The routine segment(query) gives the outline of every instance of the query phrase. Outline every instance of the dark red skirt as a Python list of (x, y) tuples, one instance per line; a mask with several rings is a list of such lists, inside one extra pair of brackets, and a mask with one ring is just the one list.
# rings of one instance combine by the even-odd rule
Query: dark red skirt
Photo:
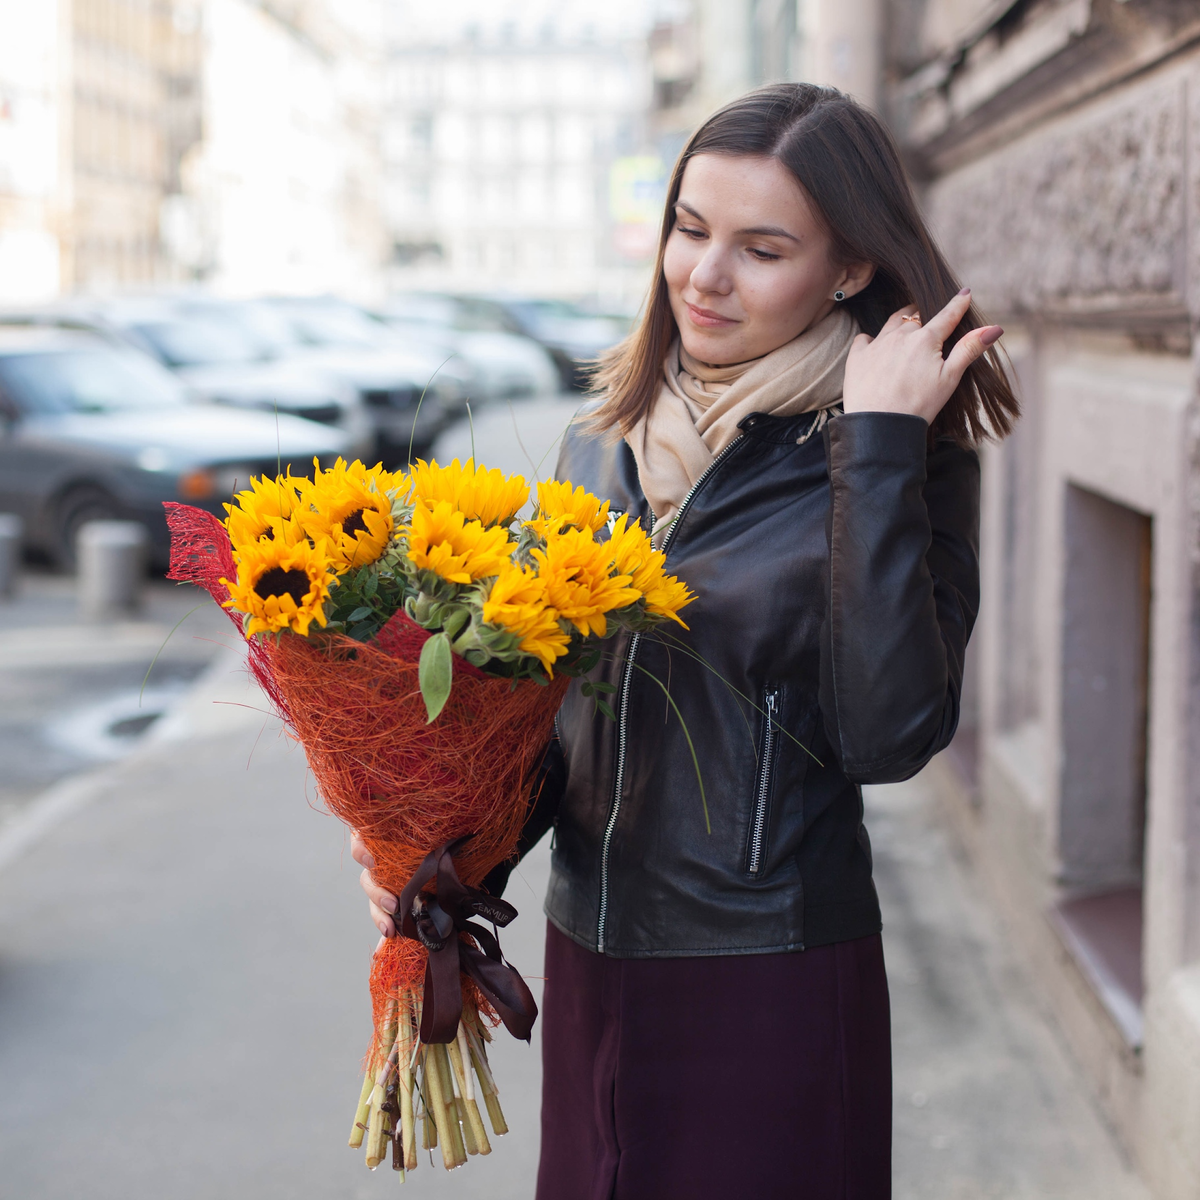
[(880, 935), (792, 953), (688, 958), (616, 959), (585, 951), (551, 925), (548, 930), (542, 1026), (544, 1073), (538, 1200), (888, 1200), (891, 1193), (891, 1077), (889, 1001)]

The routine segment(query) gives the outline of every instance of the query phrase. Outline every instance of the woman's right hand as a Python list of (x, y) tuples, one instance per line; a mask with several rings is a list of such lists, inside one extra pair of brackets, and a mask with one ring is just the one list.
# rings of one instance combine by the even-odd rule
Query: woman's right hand
[(368, 898), (371, 917), (382, 935), (376, 951), (390, 938), (396, 935), (395, 913), (398, 907), (397, 897), (376, 884), (370, 872), (375, 865), (374, 859), (357, 832), (352, 832), (351, 849), (352, 858), (364, 868), (360, 877), (360, 883)]

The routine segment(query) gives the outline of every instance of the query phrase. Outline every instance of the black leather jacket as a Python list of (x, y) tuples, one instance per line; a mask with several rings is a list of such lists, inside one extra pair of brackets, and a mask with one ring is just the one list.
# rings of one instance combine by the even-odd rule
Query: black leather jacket
[[(564, 701), (543, 771), (542, 789), (521, 841), (527, 849), (554, 823), (555, 839), (546, 913), (577, 944), (618, 957), (686, 956), (789, 951), (873, 934), (881, 926), (859, 784), (907, 779), (949, 743), (957, 725), (964, 652), (978, 607), (978, 455), (945, 441), (928, 448), (926, 422), (907, 415), (863, 413), (836, 416), (820, 436), (805, 438), (817, 418), (752, 416), (690, 493), (666, 541), (667, 564), (698, 596), (682, 613), (690, 628), (617, 639), (595, 676), (615, 684), (616, 723), (600, 714), (575, 683)], [(611, 501), (614, 509), (650, 518), (629, 447), (581, 432), (576, 424), (567, 436), (556, 474)], [(698, 759), (703, 799), (687, 734)]]

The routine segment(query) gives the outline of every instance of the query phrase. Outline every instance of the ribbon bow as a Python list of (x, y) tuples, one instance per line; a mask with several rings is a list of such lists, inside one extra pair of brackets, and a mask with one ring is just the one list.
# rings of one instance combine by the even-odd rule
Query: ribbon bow
[[(498, 927), (505, 927), (518, 915), (514, 906), (459, 881), (452, 856), (472, 835), (465, 835), (430, 852), (404, 888), (399, 897), (400, 931), (403, 936), (420, 942), (428, 951), (419, 1039), (425, 1044), (448, 1043), (456, 1039), (462, 1008), (460, 972), (471, 977), (500, 1016), (506, 1028), (517, 1038), (529, 1041), (538, 1010), (532, 994), (519, 973), (504, 959), (496, 935), (468, 918), (481, 917)], [(436, 877), (436, 895), (421, 890)], [(479, 948), (462, 939), (463, 932), (475, 940)]]

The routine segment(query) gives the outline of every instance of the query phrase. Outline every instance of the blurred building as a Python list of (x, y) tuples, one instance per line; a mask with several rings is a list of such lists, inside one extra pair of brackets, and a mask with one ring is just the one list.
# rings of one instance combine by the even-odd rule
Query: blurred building
[(388, 218), (393, 244), (393, 280), (396, 286), (439, 286), (563, 295), (599, 294), (616, 302), (640, 296), (654, 239), (647, 244), (638, 197), (652, 187), (659, 207), (661, 166), (648, 151), (644, 121), (650, 83), (646, 63), (646, 15), (655, 6), (623, 2), (600, 9), (580, 4), (463, 4), (451, 16), (407, 0), (396, 0), (389, 37), (385, 151)]
[(230, 291), (341, 291), (377, 295), (388, 243), (382, 221), (379, 137), (382, 0), (80, 0), (34, 3), (0, 0), (0, 302), (28, 302), (73, 289), (99, 291), (201, 280)]
[(382, 214), (380, 135), (382, 0), (204, 0), (204, 47), (201, 76), (202, 136), (184, 164), (184, 197), (168, 210), (167, 231), (173, 252), (194, 277), (230, 293), (335, 291), (365, 299), (379, 295), (387, 246)]
[(2, 0), (0, 16), (0, 298), (19, 301), (49, 297), (63, 287), (113, 285), (172, 277), (173, 265), (159, 238), (162, 201), (180, 189), (180, 164), (188, 146), (199, 137), (199, 63), (198, 10), (193, 3), (148, 3), (143, 0), (76, 0), (71, 4), (24, 4)]
[(985, 451), (984, 600), (976, 646), (977, 723), (974, 784), (950, 789), (963, 827), (1097, 1095), (1158, 1196), (1175, 1200), (1200, 1196), (1200, 683), (1200, 595), (1197, 591), (1200, 454), (1194, 331), (1200, 321), (1200, 175), (1200, 8), (1177, 0), (912, 0), (889, 5), (884, 98), (944, 249), (985, 310), (1001, 322), (1026, 411), (1014, 437)]

